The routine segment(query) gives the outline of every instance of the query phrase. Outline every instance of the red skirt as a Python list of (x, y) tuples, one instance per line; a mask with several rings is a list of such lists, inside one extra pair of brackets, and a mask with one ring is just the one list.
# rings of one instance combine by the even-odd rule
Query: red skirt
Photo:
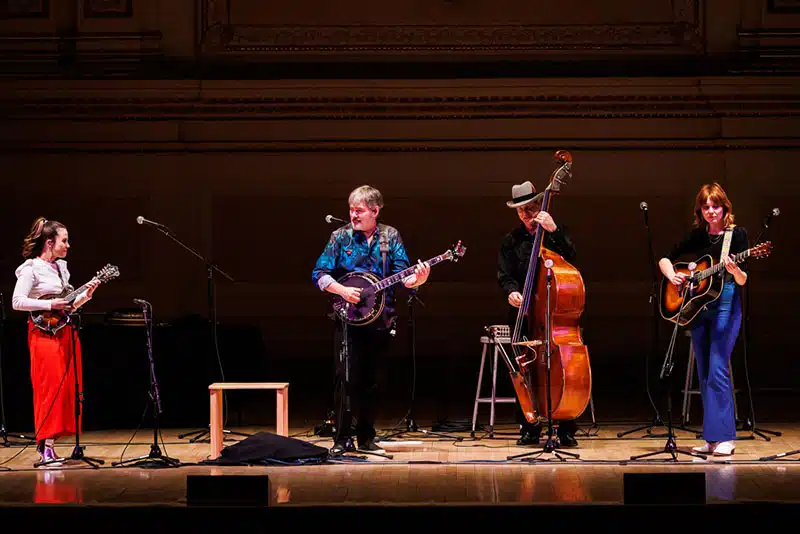
[[(73, 364), (72, 337), (73, 329), (71, 325), (66, 326), (53, 335), (43, 332), (28, 321), (28, 342), (31, 360), (31, 377), (33, 389), (35, 429), (36, 441), (76, 434), (75, 401), (75, 368)], [(78, 381), (79, 387), (82, 391), (82, 366), (80, 341), (76, 334), (74, 354), (77, 362)]]

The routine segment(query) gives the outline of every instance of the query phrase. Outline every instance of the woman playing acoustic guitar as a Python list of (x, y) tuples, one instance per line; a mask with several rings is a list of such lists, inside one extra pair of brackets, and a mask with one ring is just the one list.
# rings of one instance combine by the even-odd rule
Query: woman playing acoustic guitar
[[(40, 460), (38, 464), (44, 467), (59, 467), (64, 459), (57, 456), (54, 449), (54, 441), (62, 436), (75, 434), (79, 422), (75, 420), (74, 405), (75, 398), (73, 368), (72, 325), (68, 324), (53, 334), (47, 333), (38, 328), (29, 319), (28, 326), (28, 340), (31, 362), (31, 375), (34, 397), (35, 434)], [(22, 254), (26, 260), (16, 270), (17, 281), (13, 295), (12, 305), (15, 310), (25, 311), (50, 310), (71, 310), (80, 307), (90, 299), (100, 282), (94, 281), (89, 283), (85, 292), (71, 302), (63, 299), (45, 299), (44, 296), (61, 293), (69, 283), (70, 274), (64, 260), (70, 247), (67, 228), (59, 222), (38, 218), (33, 224), (30, 232), (24, 240)], [(79, 341), (75, 335), (74, 355), (77, 363), (79, 385), (81, 383), (81, 350)]]
[[(747, 274), (729, 255), (748, 250), (748, 238), (745, 228), (735, 226), (732, 205), (725, 192), (718, 183), (702, 185), (696, 197), (694, 209), (694, 229), (665, 257), (660, 259), (659, 266), (665, 277), (682, 291), (688, 277), (685, 272), (676, 272), (673, 262), (681, 255), (690, 254), (694, 259), (709, 254), (715, 263), (723, 261), (725, 269), (714, 275), (715, 279), (711, 284), (722, 282), (722, 288), (717, 298), (710, 302), (692, 320), (690, 328), (703, 407), (703, 436), (707, 444), (693, 448), (697, 452), (725, 456), (733, 454), (735, 447), (736, 430), (732, 384), (729, 368), (729, 362), (741, 325), (740, 287), (747, 282)], [(726, 230), (730, 230), (729, 250), (723, 255), (723, 246), (726, 241)]]

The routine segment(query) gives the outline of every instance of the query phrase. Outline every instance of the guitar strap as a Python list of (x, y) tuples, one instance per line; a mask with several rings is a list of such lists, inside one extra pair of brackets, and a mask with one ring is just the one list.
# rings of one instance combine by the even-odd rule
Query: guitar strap
[[(732, 238), (733, 229), (733, 225), (731, 225), (726, 228), (722, 247), (720, 259), (720, 263), (722, 263), (722, 259), (728, 255)], [(722, 277), (724, 287), (725, 273), (723, 270)]]
[(387, 258), (389, 249), (388, 242), (388, 237), (386, 227), (382, 225), (379, 229), (379, 245), (381, 253), (382, 259), (382, 278), (387, 278)]
[(55, 263), (58, 271), (59, 277), (62, 283), (62, 291), (65, 289), (69, 291), (72, 290), (72, 286), (69, 285), (64, 278), (62, 271), (59, 264), (56, 261)]

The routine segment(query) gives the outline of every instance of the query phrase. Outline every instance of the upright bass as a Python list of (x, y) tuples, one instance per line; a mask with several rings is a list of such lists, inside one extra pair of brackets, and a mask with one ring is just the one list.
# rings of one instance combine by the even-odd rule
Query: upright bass
[[(541, 224), (536, 230), (520, 307), (511, 337), (514, 362), (506, 357), (515, 391), (527, 422), (534, 423), (541, 417), (547, 417), (547, 348), (550, 347), (550, 367), (549, 372), (552, 420), (570, 420), (581, 415), (590, 401), (591, 389), (591, 373), (588, 348), (584, 345), (579, 322), (584, 309), (585, 297), (584, 283), (580, 272), (559, 255), (543, 246), (544, 231)], [(551, 174), (549, 184), (543, 193), (541, 210), (549, 212), (551, 196), (560, 192), (562, 186), (571, 175), (572, 158), (569, 152), (562, 150), (555, 152), (555, 161), (561, 165)], [(548, 271), (550, 275), (550, 298), (548, 315), (547, 283)]]

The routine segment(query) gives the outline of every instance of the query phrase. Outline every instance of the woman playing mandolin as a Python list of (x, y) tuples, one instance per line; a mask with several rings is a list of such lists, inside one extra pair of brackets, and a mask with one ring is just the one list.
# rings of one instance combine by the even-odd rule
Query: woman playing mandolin
[[(28, 340), (31, 362), (31, 375), (34, 397), (35, 436), (41, 464), (47, 467), (60, 466), (63, 459), (57, 456), (54, 449), (54, 441), (60, 437), (75, 434), (78, 423), (74, 415), (75, 381), (73, 371), (72, 325), (68, 325), (53, 334), (49, 334), (39, 329), (29, 319), (28, 328)], [(65, 258), (70, 247), (68, 233), (65, 225), (39, 217), (33, 224), (30, 232), (24, 240), (22, 254), (26, 260), (16, 270), (17, 281), (13, 295), (12, 305), (15, 310), (25, 311), (50, 310), (71, 310), (80, 307), (90, 299), (100, 282), (90, 282), (85, 292), (72, 302), (62, 299), (47, 299), (41, 297), (61, 293), (68, 287), (70, 275)], [(74, 355), (77, 361), (78, 381), (81, 384), (81, 351), (79, 342), (75, 336)]]
[[(665, 278), (683, 291), (688, 278), (686, 272), (677, 272), (673, 263), (679, 257), (686, 254), (696, 258), (709, 254), (714, 263), (723, 262), (726, 269), (713, 276), (712, 284), (720, 284), (721, 290), (717, 298), (706, 305), (691, 322), (691, 335), (704, 413), (703, 422), (703, 434), (706, 444), (693, 448), (697, 452), (728, 456), (734, 453), (736, 432), (732, 383), (729, 371), (729, 362), (741, 325), (740, 287), (747, 282), (747, 274), (729, 255), (748, 250), (748, 239), (746, 230), (742, 227), (735, 226), (732, 205), (722, 187), (717, 183), (702, 185), (696, 197), (694, 209), (694, 229), (663, 258), (658, 263)], [(727, 250), (723, 247), (729, 239)]]

